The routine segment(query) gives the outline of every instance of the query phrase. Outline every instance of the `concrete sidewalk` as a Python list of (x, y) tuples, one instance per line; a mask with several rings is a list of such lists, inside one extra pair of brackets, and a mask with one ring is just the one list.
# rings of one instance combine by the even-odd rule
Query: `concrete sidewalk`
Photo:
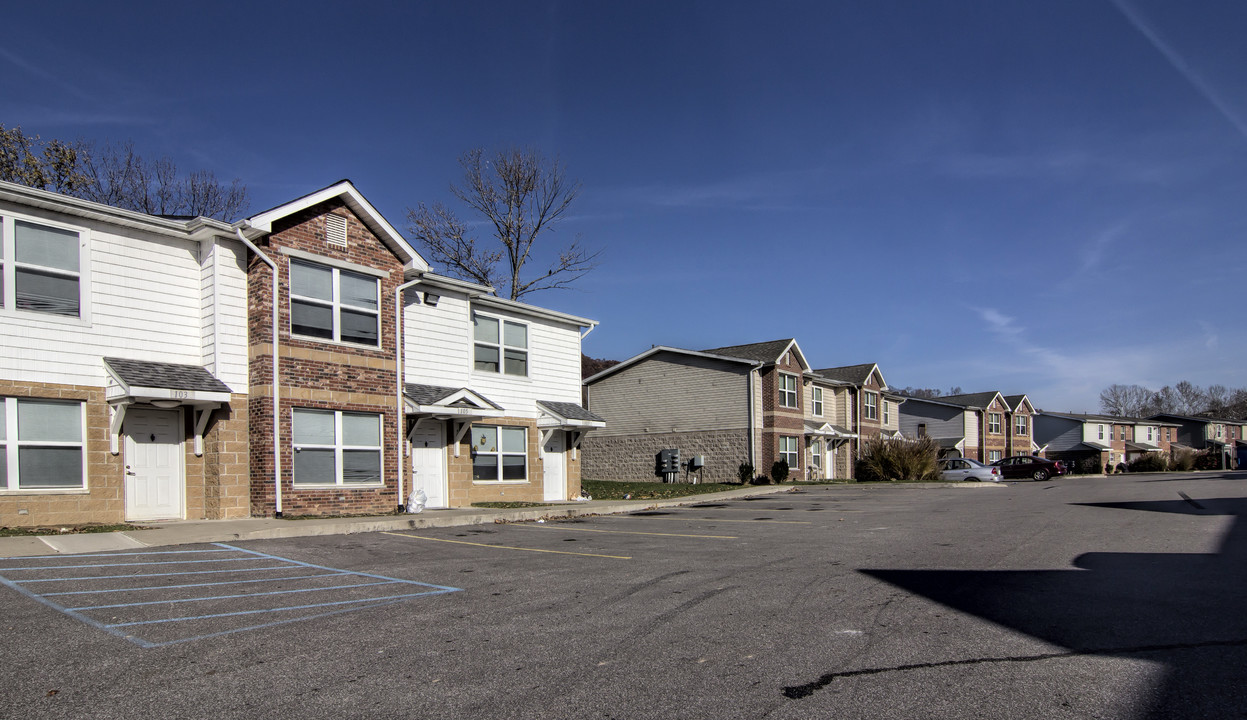
[(790, 486), (753, 486), (716, 493), (709, 493), (662, 500), (612, 500), (560, 503), (549, 506), (519, 509), (466, 508), (423, 511), (418, 514), (390, 516), (288, 520), (271, 518), (255, 518), (235, 520), (177, 521), (146, 524), (153, 528), (106, 533), (88, 533), (0, 538), (0, 558), (100, 552), (163, 546), (213, 542), (225, 542), (460, 526), (557, 518), (626, 513), (653, 508), (672, 507), (790, 492), (797, 488)]

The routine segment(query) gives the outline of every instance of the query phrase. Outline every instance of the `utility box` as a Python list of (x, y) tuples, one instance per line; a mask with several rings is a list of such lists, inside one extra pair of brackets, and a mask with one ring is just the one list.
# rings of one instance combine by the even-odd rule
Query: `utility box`
[(656, 456), (656, 465), (655, 474), (663, 477), (665, 482), (674, 482), (680, 471), (680, 453), (679, 449), (662, 449)]
[(691, 458), (688, 466), (690, 471), (701, 470), (705, 465), (705, 455), (696, 455)]

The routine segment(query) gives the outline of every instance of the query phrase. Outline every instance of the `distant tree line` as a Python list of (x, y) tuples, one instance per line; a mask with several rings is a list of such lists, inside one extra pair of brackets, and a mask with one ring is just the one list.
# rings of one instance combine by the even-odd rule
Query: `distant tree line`
[(43, 140), (39, 135), (26, 135), (20, 126), (9, 129), (0, 124), (0, 179), (153, 215), (170, 216), (210, 217), (226, 221), (234, 220), (249, 207), (248, 190), (239, 178), (223, 184), (210, 170), (200, 170), (181, 175), (173, 160), (166, 155), (152, 160), (138, 154), (130, 141), (119, 145), (107, 144), (100, 148), (90, 141)]
[(959, 386), (954, 386), (945, 391), (934, 388), (917, 388), (908, 386), (898, 391), (902, 396), (924, 399), (933, 399), (946, 395), (953, 396), (963, 394), (963, 389)]
[(619, 363), (621, 361), (613, 360), (592, 358), (582, 353), (582, 379), (590, 377)]
[(1102, 412), (1109, 415), (1127, 417), (1145, 417), (1156, 414), (1165, 413), (1194, 416), (1201, 415), (1230, 419), (1247, 418), (1247, 388), (1230, 389), (1223, 385), (1215, 384), (1203, 388), (1184, 380), (1172, 386), (1167, 385), (1158, 390), (1153, 390), (1137, 384), (1126, 385), (1112, 384), (1100, 393), (1100, 407)]

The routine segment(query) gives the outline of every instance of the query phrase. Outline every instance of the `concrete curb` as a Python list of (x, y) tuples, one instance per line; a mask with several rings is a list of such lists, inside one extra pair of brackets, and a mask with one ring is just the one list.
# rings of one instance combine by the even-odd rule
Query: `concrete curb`
[(178, 521), (156, 528), (109, 533), (0, 538), (0, 558), (104, 552), (122, 549), (204, 543), (319, 536), (448, 527), (627, 513), (641, 510), (692, 505), (715, 500), (727, 500), (770, 495), (794, 491), (794, 486), (752, 486), (740, 489), (661, 500), (625, 500), (570, 502), (549, 507), (514, 509), (471, 508), (467, 509), (427, 510), (419, 514), (389, 517), (338, 518), (295, 520), (269, 518), (205, 521)]

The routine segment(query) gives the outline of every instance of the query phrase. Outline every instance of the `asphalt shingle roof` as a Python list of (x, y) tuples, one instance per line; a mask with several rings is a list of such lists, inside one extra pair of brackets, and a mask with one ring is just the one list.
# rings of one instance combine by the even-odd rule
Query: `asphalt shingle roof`
[(973, 407), (986, 408), (998, 393), (994, 391), (956, 395), (938, 396), (935, 400), (965, 407)]
[[(461, 390), (467, 390), (467, 388), (457, 388), (408, 383), (404, 385), (404, 395), (419, 405), (435, 405)], [(503, 408), (479, 393), (474, 393), (493, 408), (499, 410), (503, 410)]]
[(700, 351), (709, 354), (720, 355), (740, 358), (768, 363), (776, 362), (780, 355), (788, 346), (794, 342), (794, 338), (789, 338), (758, 343), (717, 348)]
[(560, 416), (567, 419), (596, 422), (605, 422), (605, 419), (598, 416), (575, 403), (561, 402), (542, 400), (538, 400), (537, 403)]
[(831, 379), (858, 385), (864, 385), (875, 368), (875, 363), (862, 364), (813, 370), (817, 374)]
[(158, 362), (109, 357), (102, 358), (118, 377), (126, 384), (132, 386), (210, 392), (232, 393), (230, 388), (201, 366), (195, 365)]

